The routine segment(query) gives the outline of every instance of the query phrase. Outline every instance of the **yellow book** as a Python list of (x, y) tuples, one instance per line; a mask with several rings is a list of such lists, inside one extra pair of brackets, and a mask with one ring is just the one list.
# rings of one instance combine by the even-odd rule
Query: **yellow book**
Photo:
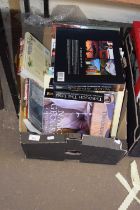
[(20, 60), (20, 70), (18, 74), (23, 78), (28, 78), (32, 79), (38, 83), (41, 87), (44, 87), (44, 79), (45, 77), (45, 82), (47, 85), (45, 83), (45, 88), (47, 86), (49, 85), (50, 78), (52, 78), (54, 76), (49, 73), (49, 69), (51, 62), (51, 58), (49, 50), (42, 44), (32, 35), (28, 32), (26, 32), (25, 35), (24, 42), (23, 53)]

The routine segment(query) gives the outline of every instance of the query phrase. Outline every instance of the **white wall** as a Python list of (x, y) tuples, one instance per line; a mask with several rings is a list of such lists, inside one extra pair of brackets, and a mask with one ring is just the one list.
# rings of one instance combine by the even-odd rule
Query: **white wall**
[[(78, 5), (88, 18), (92, 19), (101, 20), (105, 20), (119, 22), (127, 22), (129, 23), (133, 21), (134, 20), (140, 20), (140, 6), (131, 6), (133, 5), (126, 6), (126, 4), (120, 4), (115, 2), (114, 4), (106, 1), (107, 0), (49, 0), (50, 9), (50, 13), (51, 13), (54, 7), (59, 4), (70, 5)], [(35, 11), (39, 14), (41, 14), (43, 11), (43, 0), (30, 0), (30, 4), (33, 11), (34, 12)], [(0, 6), (1, 8), (7, 6), (7, 4), (8, 0), (0, 0)], [(23, 0), (20, 0), (23, 9), (23, 3), (22, 5)]]
[(87, 17), (91, 19), (104, 20), (114, 21), (121, 22), (131, 22), (136, 19), (139, 19), (140, 21), (140, 6), (138, 9), (135, 7), (126, 7), (126, 5), (122, 4), (115, 4), (109, 3), (105, 1), (84, 0), (66, 1), (60, 0), (62, 1), (56, 0), (50, 0), (50, 12), (54, 6), (59, 3), (64, 4), (72, 4), (72, 3), (80, 6), (81, 10), (84, 12)]
[[(108, 2), (104, 0), (50, 0), (49, 2), (50, 8), (50, 12), (52, 12), (52, 10), (55, 6), (59, 4), (70, 5), (78, 5), (88, 18), (92, 19), (101, 20), (105, 20), (119, 22), (131, 22), (134, 20), (140, 20), (140, 7), (132, 6), (133, 5), (126, 6), (126, 4), (112, 3)], [(31, 7), (36, 10), (36, 9), (41, 11), (43, 7), (42, 0), (30, 0), (31, 4)]]

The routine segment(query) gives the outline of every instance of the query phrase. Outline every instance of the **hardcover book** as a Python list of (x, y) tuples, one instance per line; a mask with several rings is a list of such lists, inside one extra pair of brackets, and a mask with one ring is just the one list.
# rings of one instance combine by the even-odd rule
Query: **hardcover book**
[(59, 90), (50, 89), (46, 89), (45, 93), (45, 97), (58, 98), (63, 99), (74, 100), (85, 101), (89, 101), (101, 103), (104, 103), (106, 99), (107, 96), (108, 98), (108, 94), (92, 92), (93, 93), (88, 92), (84, 93), (86, 92), (77, 92), (79, 91), (75, 92), (66, 90), (62, 90), (58, 89)]
[(119, 49), (120, 45), (120, 39), (118, 31), (106, 30), (84, 29), (70, 28), (57, 28), (56, 37), (56, 49), (55, 64), (54, 81), (54, 85), (60, 85), (83, 86), (107, 86), (109, 85), (117, 88), (119, 85), (119, 89), (123, 89), (124, 81), (125, 83), (124, 77), (124, 73), (122, 68)]
[(49, 50), (45, 47), (32, 35), (28, 32), (25, 33), (25, 38), (22, 40), (21, 41), (20, 45), (19, 62), (19, 66), (18, 73), (21, 77), (25, 78), (29, 78), (35, 80), (40, 86), (44, 87), (44, 77), (45, 79), (45, 83), (49, 83), (50, 78), (51, 78), (54, 76), (50, 74), (49, 69), (51, 63), (51, 59)]
[(72, 133), (89, 134), (94, 136), (98, 136), (109, 137), (110, 133), (111, 124), (114, 110), (114, 95), (112, 94), (108, 94), (104, 103), (92, 102), (86, 101), (70, 100), (64, 99), (48, 98), (44, 98), (43, 113), (43, 133), (46, 134), (55, 134)]

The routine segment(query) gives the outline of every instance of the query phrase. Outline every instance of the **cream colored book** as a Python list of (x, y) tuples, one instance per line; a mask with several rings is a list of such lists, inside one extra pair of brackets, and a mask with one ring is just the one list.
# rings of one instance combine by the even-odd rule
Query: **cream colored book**
[(115, 107), (113, 117), (111, 129), (111, 137), (114, 138), (116, 137), (119, 123), (121, 111), (124, 97), (125, 89), (125, 87), (123, 91), (120, 91), (116, 92)]
[[(41, 87), (44, 87), (44, 84), (48, 86), (50, 79), (54, 76), (49, 74), (49, 69), (51, 62), (51, 60), (50, 51), (40, 42), (32, 35), (28, 32), (26, 32), (25, 35), (24, 41), (23, 52), (20, 61), (20, 69), (18, 73), (21, 77), (26, 78), (28, 78), (32, 79), (38, 83)], [(44, 78), (45, 79), (45, 84), (44, 82)]]

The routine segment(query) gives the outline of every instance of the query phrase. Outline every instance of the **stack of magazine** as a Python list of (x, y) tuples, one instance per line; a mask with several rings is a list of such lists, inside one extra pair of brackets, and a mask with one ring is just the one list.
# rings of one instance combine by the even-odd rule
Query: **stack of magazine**
[(48, 135), (52, 134), (79, 133), (85, 135), (116, 138), (125, 90), (125, 76), (122, 66), (120, 48), (121, 48), (119, 31), (107, 30), (101, 30), (66, 24), (52, 24), (50, 33), (51, 39), (51, 46), (49, 50), (34, 37), (34, 36), (27, 32), (24, 38), (20, 42), (20, 47), (18, 67), (18, 75), (20, 75), (20, 93), (21, 97), (20, 114), (20, 131), (27, 131)]

